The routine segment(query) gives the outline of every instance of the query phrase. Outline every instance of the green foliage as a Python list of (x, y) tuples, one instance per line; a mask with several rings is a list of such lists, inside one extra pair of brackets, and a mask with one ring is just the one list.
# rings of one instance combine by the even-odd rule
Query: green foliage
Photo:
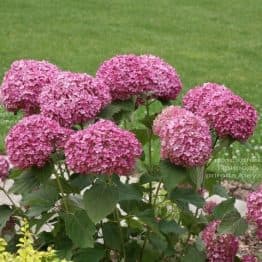
[(92, 189), (87, 190), (84, 195), (84, 202), (86, 210), (90, 217), (92, 221), (96, 223), (98, 222), (109, 214), (114, 210), (119, 198), (117, 189), (114, 185), (110, 185), (103, 183), (96, 183), (90, 188)]
[(73, 213), (68, 213), (63, 214), (63, 218), (65, 222), (65, 226), (67, 235), (69, 236), (76, 245), (82, 248), (93, 247), (94, 245), (93, 235), (95, 234), (95, 230), (96, 230), (94, 225), (84, 210), (77, 210)]
[(64, 259), (59, 259), (56, 254), (54, 250), (50, 248), (47, 249), (47, 251), (38, 251), (34, 249), (33, 244), (33, 237), (29, 229), (29, 225), (27, 221), (25, 219), (20, 229), (21, 230), (20, 235), (19, 242), (17, 245), (18, 250), (17, 250), (16, 254), (13, 254), (6, 251), (7, 243), (3, 238), (0, 238), (0, 261), (9, 262), (24, 262), (28, 261), (41, 262), (66, 262), (66, 260)]

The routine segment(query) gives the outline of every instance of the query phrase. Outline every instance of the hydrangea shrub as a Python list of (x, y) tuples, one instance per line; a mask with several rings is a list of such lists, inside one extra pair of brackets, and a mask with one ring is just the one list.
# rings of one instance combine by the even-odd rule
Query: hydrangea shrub
[[(225, 86), (214, 83), (205, 83), (189, 90), (183, 98), (183, 106), (173, 105), (182, 88), (182, 82), (175, 68), (160, 58), (152, 55), (137, 55), (129, 54), (116, 56), (100, 64), (95, 77), (84, 73), (64, 72), (56, 66), (44, 61), (22, 60), (14, 62), (4, 77), (1, 87), (1, 102), (7, 110), (15, 112), (22, 110), (26, 115), (11, 128), (6, 138), (6, 156), (0, 156), (0, 189), (9, 201), (0, 207), (0, 235), (7, 240), (0, 241), (11, 253), (1, 249), (4, 253), (0, 254), (16, 261), (14, 245), (19, 245), (17, 226), (26, 219), (31, 227), (29, 244), (19, 256), (28, 256), (28, 252), (34, 256), (49, 254), (50, 247), (57, 251), (54, 259), (72, 261), (173, 261), (190, 262), (195, 260), (216, 262), (249, 261), (259, 261), (257, 254), (240, 254), (239, 236), (245, 234), (249, 224), (257, 229), (257, 241), (262, 240), (261, 187), (247, 197), (247, 216), (243, 218), (234, 206), (235, 199), (224, 191), (217, 176), (207, 176), (210, 165), (219, 151), (235, 141), (245, 142), (252, 136), (259, 117), (254, 107)], [(218, 204), (208, 198), (218, 193), (226, 199)], [(10, 188), (6, 188), (6, 180), (13, 180)], [(14, 201), (14, 195), (20, 195), (20, 201)]]

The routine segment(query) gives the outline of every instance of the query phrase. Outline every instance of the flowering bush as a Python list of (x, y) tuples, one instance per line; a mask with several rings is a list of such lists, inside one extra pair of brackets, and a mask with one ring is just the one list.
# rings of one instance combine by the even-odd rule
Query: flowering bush
[[(24, 60), (14, 62), (4, 78), (1, 90), (1, 101), (7, 110), (14, 111), (23, 110), (27, 115), (10, 130), (6, 138), (6, 156), (0, 156), (0, 189), (9, 202), (0, 206), (0, 231), (3, 238), (0, 242), (0, 260), (11, 261), (49, 261), (49, 254), (55, 262), (64, 259), (72, 261), (177, 261), (186, 262), (197, 261), (231, 262), (240, 258), (239, 236), (245, 233), (249, 224), (256, 223), (257, 235), (261, 240), (261, 188), (249, 195), (247, 202), (247, 222), (235, 207), (235, 199), (225, 192), (218, 178), (209, 173), (211, 164), (218, 152), (237, 140), (244, 142), (253, 134), (258, 119), (257, 110), (228, 88), (214, 83), (208, 83), (190, 90), (183, 99), (183, 107), (171, 105), (183, 87), (175, 68), (153, 55), (118, 55), (102, 63), (94, 77), (84, 73), (62, 72), (56, 66), (43, 62)], [(29, 220), (30, 229), (26, 223), (23, 238), (17, 230), (20, 221)], [(243, 254), (242, 261), (258, 261), (257, 254)], [(217, 193), (226, 199), (219, 204), (209, 199)], [(14, 183), (7, 183), (10, 178)]]

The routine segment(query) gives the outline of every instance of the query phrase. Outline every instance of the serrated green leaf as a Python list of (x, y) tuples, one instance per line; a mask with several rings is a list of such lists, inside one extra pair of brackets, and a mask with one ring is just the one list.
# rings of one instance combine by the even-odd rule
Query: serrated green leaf
[(232, 211), (227, 213), (226, 213), (221, 222), (218, 228), (218, 233), (222, 233), (220, 234), (227, 233), (231, 233), (237, 236), (242, 235), (244, 234), (248, 227), (248, 226), (244, 218), (243, 219), (237, 211)]
[(160, 220), (159, 228), (160, 226), (160, 231), (164, 233), (164, 234), (168, 234), (171, 233), (179, 235), (179, 234), (183, 234), (188, 231), (187, 230), (181, 227), (174, 221), (166, 221), (162, 220), (161, 222)]
[(192, 204), (199, 208), (203, 207), (203, 206), (205, 202), (203, 198), (197, 193), (191, 189), (185, 188), (175, 188), (170, 194), (170, 200), (171, 200), (179, 205), (180, 204), (189, 205), (187, 204)]
[(118, 202), (119, 197), (117, 189), (114, 185), (110, 185), (103, 183), (96, 183), (93, 187), (85, 192), (83, 200), (85, 207), (86, 210), (88, 214), (92, 221), (96, 223), (98, 222), (112, 212), (116, 206)]
[(39, 189), (25, 195), (23, 199), (23, 204), (28, 206), (30, 207), (28, 213), (29, 216), (32, 217), (41, 215), (41, 213), (47, 211), (53, 207), (58, 199), (59, 199), (59, 193), (56, 187), (53, 183), (49, 183), (47, 184), (42, 184), (39, 188)]
[(21, 194), (23, 195), (31, 192), (40, 185), (40, 182), (37, 176), (37, 173), (30, 172), (32, 171), (30, 170), (24, 170), (19, 176), (14, 179), (14, 183), (10, 190), (10, 192), (17, 194)]
[(225, 215), (226, 213), (230, 212), (236, 208), (234, 208), (235, 198), (231, 198), (229, 199), (228, 199), (222, 202), (214, 208), (213, 213), (214, 218), (218, 219), (222, 219)]
[(141, 200), (143, 195), (142, 191), (141, 190), (138, 185), (134, 184), (124, 184), (120, 182), (117, 186), (117, 188), (119, 196), (119, 201), (130, 200)]
[(102, 228), (104, 241), (106, 246), (112, 249), (121, 250), (121, 238), (119, 229), (118, 224), (111, 222), (107, 222), (109, 223), (103, 223)]
[(163, 181), (164, 185), (168, 192), (170, 192), (179, 184), (185, 181), (186, 181), (187, 177), (186, 169), (185, 168), (176, 166), (165, 160), (161, 160), (160, 163), (160, 173), (163, 179)]
[(84, 210), (78, 210), (74, 213), (67, 213), (63, 215), (63, 218), (65, 222), (66, 233), (76, 246), (83, 248), (92, 247), (94, 246), (94, 241), (93, 236), (96, 230), (95, 226), (92, 222), (87, 214)]
[(181, 262), (193, 262), (191, 261), (198, 262), (205, 262), (206, 260), (206, 258), (204, 252), (201, 252), (198, 250), (193, 246), (189, 246), (184, 257), (182, 257)]
[(152, 246), (159, 252), (161, 253), (167, 248), (168, 244), (163, 235), (152, 233), (150, 233), (149, 236), (149, 241)]

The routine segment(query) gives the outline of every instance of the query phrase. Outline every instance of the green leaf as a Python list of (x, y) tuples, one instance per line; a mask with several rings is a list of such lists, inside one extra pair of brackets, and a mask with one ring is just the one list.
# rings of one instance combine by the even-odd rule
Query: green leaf
[(205, 254), (204, 253), (199, 251), (198, 249), (193, 246), (189, 246), (184, 257), (182, 257), (181, 262), (193, 262), (191, 261), (198, 262), (205, 262), (206, 260)]
[(102, 110), (99, 115), (100, 118), (108, 119), (113, 120), (113, 116), (121, 111), (121, 107), (120, 107), (117, 105), (111, 104), (109, 105)]
[(149, 137), (147, 133), (147, 129), (143, 128), (145, 129), (140, 128), (140, 129), (135, 128), (137, 129), (131, 129), (130, 131), (134, 133), (139, 141), (144, 145), (148, 142)]
[(1, 205), (0, 208), (0, 233), (3, 228), (4, 226), (5, 228), (6, 223), (9, 219), (13, 212), (13, 210), (7, 205)]
[(179, 226), (174, 220), (170, 221), (166, 221), (162, 220), (159, 225), (160, 227), (161, 232), (165, 233), (163, 234), (167, 234), (171, 233), (179, 235), (179, 234), (183, 234), (187, 232), (187, 230)]
[(117, 188), (119, 196), (119, 201), (130, 200), (141, 200), (143, 195), (143, 194), (140, 188), (137, 184), (124, 184), (120, 182), (117, 186)]
[(203, 198), (197, 193), (191, 189), (185, 188), (175, 188), (170, 194), (170, 200), (177, 203), (178, 205), (180, 204), (185, 205), (192, 204), (199, 208), (201, 208), (204, 204), (205, 202)]
[(139, 261), (139, 259), (141, 252), (141, 248), (139, 244), (138, 245), (137, 241), (131, 241), (133, 242), (129, 242), (125, 247), (126, 251), (126, 261), (124, 262), (130, 262)]
[(79, 191), (80, 191), (85, 188), (91, 185), (94, 181), (96, 177), (97, 176), (91, 175), (84, 175), (74, 174), (70, 176), (70, 178), (69, 182), (71, 186), (79, 189)]
[(31, 172), (31, 170), (24, 170), (19, 176), (14, 179), (14, 183), (11, 189), (9, 190), (13, 193), (17, 194), (21, 194), (23, 195), (31, 192), (36, 188), (39, 186), (40, 182), (37, 176), (37, 173)]
[(235, 209), (234, 205), (235, 201), (235, 198), (231, 198), (222, 202), (214, 208), (213, 213), (214, 218), (218, 219), (222, 219), (228, 212), (230, 212)]
[(176, 166), (172, 164), (169, 161), (163, 160), (161, 161), (160, 162), (160, 173), (163, 178), (163, 181), (164, 185), (168, 192), (170, 192), (179, 184), (185, 181), (186, 181), (187, 177), (186, 170), (185, 168)]
[(232, 211), (230, 212), (225, 214), (218, 228), (218, 233), (222, 233), (220, 234), (227, 233), (231, 233), (237, 236), (242, 235), (245, 233), (248, 227), (248, 226), (244, 218), (243, 219), (237, 211)]
[(78, 253), (73, 256), (73, 261), (78, 262), (86, 262), (88, 261), (93, 262), (97, 262), (101, 261), (101, 260), (105, 255), (105, 250), (102, 249), (104, 248), (96, 247), (95, 248), (91, 248), (81, 249)]
[(82, 248), (93, 247), (94, 243), (93, 236), (96, 230), (95, 226), (90, 219), (87, 214), (84, 210), (78, 210), (74, 213), (66, 213), (62, 216), (65, 222), (66, 233), (71, 240), (73, 241), (75, 245)]
[(115, 186), (106, 184), (104, 183), (96, 183), (93, 187), (85, 192), (83, 201), (84, 201), (85, 208), (88, 214), (92, 221), (96, 223), (100, 221), (100, 220), (104, 218), (113, 211), (117, 203), (119, 198), (117, 189)]
[(56, 186), (52, 183), (47, 183), (49, 184), (42, 184), (39, 189), (28, 194), (24, 196), (23, 200), (23, 204), (26, 205), (30, 206), (28, 214), (30, 217), (39, 216), (42, 212), (50, 210), (55, 204), (56, 202), (59, 198), (59, 193), (57, 190)]
[(148, 209), (141, 212), (136, 213), (135, 215), (144, 223), (148, 226), (150, 227), (153, 232), (157, 233), (161, 232), (159, 230), (159, 225), (156, 220), (155, 216), (154, 211), (153, 209)]
[(216, 194), (222, 197), (228, 198), (229, 196), (225, 188), (225, 187), (222, 186), (218, 184), (217, 184), (213, 186), (212, 190), (212, 194)]
[(107, 222), (109, 223), (103, 223), (102, 228), (104, 241), (106, 246), (112, 249), (121, 250), (121, 238), (119, 228), (117, 224), (112, 222)]
[(149, 236), (149, 241), (154, 248), (159, 252), (162, 253), (166, 248), (167, 250), (168, 245), (167, 241), (166, 241), (164, 236), (158, 234), (152, 233), (150, 233)]

